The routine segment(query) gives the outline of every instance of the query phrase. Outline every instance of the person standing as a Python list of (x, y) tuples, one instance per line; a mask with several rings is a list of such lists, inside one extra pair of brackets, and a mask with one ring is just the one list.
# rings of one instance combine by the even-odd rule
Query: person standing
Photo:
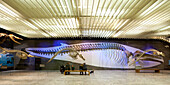
[(81, 65), (79, 66), (80, 74), (81, 75), (83, 75), (82, 69), (83, 71), (83, 65)]
[(85, 76), (86, 74), (87, 68), (86, 63), (83, 63), (83, 70), (85, 70)]
[(72, 70), (75, 70), (75, 68), (72, 64)]
[[(69, 61), (66, 65), (66, 70), (70, 70), (70, 64)], [(70, 72), (66, 72), (66, 74), (70, 74)]]

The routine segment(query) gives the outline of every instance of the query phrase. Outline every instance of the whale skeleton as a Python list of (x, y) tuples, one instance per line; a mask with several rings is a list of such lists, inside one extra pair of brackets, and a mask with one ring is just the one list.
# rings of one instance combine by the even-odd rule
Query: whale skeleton
[[(97, 50), (95, 51), (104, 50), (111, 50), (106, 52), (108, 53), (104, 53), (107, 54), (109, 57), (111, 61), (112, 58), (114, 62), (115, 61), (122, 64), (122, 65), (126, 65), (128, 63), (126, 62), (128, 58), (131, 54), (125, 49), (125, 47), (120, 44), (116, 43), (112, 43), (100, 42), (96, 42), (94, 43), (83, 43), (67, 45), (64, 44), (64, 45), (54, 47), (40, 48), (26, 48), (25, 50), (32, 55), (37, 56), (45, 57), (48, 58), (52, 58), (46, 63), (48, 63), (58, 55), (61, 54), (61, 55), (65, 54), (69, 54), (69, 55), (70, 56), (74, 59), (77, 59), (76, 55), (77, 57), (78, 55), (81, 59), (85, 60), (83, 56), (82, 55), (82, 54), (77, 53), (79, 52), (83, 52)], [(70, 55), (71, 52), (74, 52), (75, 53), (74, 57), (73, 55)], [(105, 56), (104, 54), (103, 57)]]
[(2, 51), (0, 54), (12, 53), (16, 53), (16, 57), (17, 55), (18, 57), (23, 59), (27, 59), (27, 57), (35, 57), (31, 55), (26, 53), (26, 52), (18, 50), (11, 50), (3, 48), (0, 46), (0, 48)]
[(8, 37), (13, 41), (18, 44), (22, 44), (15, 40), (16, 39), (23, 40), (23, 39), (16, 36), (12, 34), (9, 34), (9, 35), (5, 33), (0, 33), (0, 37), (4, 37), (0, 43), (1, 44), (5, 42), (7, 37)]

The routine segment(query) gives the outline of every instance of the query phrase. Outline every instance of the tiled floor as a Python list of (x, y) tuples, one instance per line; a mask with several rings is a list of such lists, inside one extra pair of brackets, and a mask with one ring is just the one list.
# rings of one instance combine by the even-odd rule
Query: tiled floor
[(50, 71), (16, 71), (0, 72), (0, 85), (170, 85), (170, 70), (161, 70), (161, 73), (150, 73), (152, 72), (146, 73), (135, 73), (135, 71), (133, 70), (95, 70), (95, 73), (90, 75), (91, 76), (85, 75), (64, 75), (59, 73), (61, 72), (54, 70)]

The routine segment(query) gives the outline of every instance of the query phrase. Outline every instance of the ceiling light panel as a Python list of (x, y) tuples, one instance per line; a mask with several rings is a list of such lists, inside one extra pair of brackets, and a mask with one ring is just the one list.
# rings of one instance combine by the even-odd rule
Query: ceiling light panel
[[(78, 20), (74, 18), (63, 18), (65, 19), (61, 18), (55, 19), (56, 18), (53, 18), (49, 19), (30, 19), (33, 23), (45, 30), (53, 30), (65, 28), (78, 28), (79, 24), (78, 25)], [(67, 25), (66, 23), (70, 23), (70, 25)], [(67, 22), (65, 23), (61, 23), (63, 22)]]
[(85, 36), (92, 37), (106, 37), (110, 36), (113, 32), (112, 31), (102, 30), (96, 30), (90, 29), (88, 30), (83, 30), (82, 34)]

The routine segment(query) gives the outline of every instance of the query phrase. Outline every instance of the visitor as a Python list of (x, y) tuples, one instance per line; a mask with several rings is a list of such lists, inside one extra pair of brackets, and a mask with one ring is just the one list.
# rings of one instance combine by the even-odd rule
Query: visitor
[(87, 68), (86, 63), (83, 63), (83, 70), (85, 70), (85, 76), (86, 74)]
[(75, 68), (72, 64), (72, 70), (75, 70)]
[(83, 65), (81, 65), (79, 66), (80, 74), (81, 75), (83, 75), (82, 69), (83, 71)]
[[(66, 70), (70, 70), (70, 65), (69, 61), (66, 65), (65, 71)], [(66, 76), (68, 74), (70, 74), (70, 72), (66, 72)]]
[(65, 70), (65, 68), (63, 64), (62, 66), (61, 64), (60, 69), (61, 74), (63, 74)]

